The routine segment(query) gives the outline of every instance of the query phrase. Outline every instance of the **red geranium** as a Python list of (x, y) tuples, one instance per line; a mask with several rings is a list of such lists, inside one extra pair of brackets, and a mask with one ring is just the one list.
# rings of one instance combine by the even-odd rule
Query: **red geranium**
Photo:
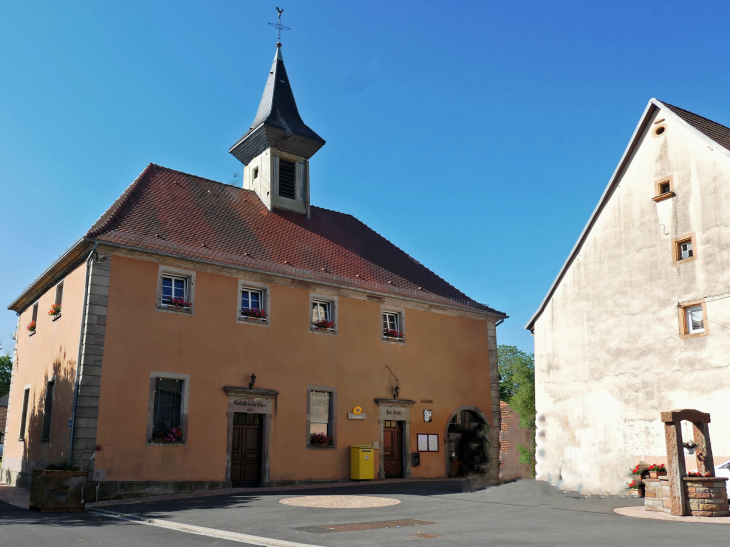
[(653, 472), (666, 472), (667, 470), (665, 464), (652, 464), (648, 469), (648, 471)]
[(320, 320), (312, 323), (313, 326), (319, 329), (334, 329), (335, 327), (335, 323), (331, 321), (328, 321), (324, 319)]
[(170, 302), (170, 305), (177, 307), (184, 308), (188, 308), (191, 306), (191, 302), (188, 301), (183, 298), (179, 297), (175, 297), (177, 298), (173, 298)]
[(48, 315), (54, 317), (61, 314), (61, 305), (59, 304), (53, 304), (50, 309), (48, 313)]
[(26, 327), (29, 332), (35, 332), (36, 328), (36, 321), (31, 321)]
[(709, 472), (704, 472), (704, 473), (692, 471), (693, 472), (689, 472), (687, 476), (694, 477), (709, 477), (714, 476)]
[(403, 337), (403, 333), (393, 329), (385, 329), (383, 333), (385, 337), (402, 339)]
[(266, 314), (264, 310), (260, 308), (249, 308), (247, 309), (245, 308), (241, 310), (241, 316), (251, 317), (259, 319), (266, 319)]

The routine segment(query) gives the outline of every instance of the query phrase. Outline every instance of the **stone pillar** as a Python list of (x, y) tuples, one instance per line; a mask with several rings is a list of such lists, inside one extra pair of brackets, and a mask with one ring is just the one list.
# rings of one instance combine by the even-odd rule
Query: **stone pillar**
[(687, 503), (683, 483), (683, 479), (686, 474), (681, 431), (681, 420), (665, 422), (665, 436), (667, 451), (667, 472), (669, 481), (670, 497), (671, 500), (670, 505), (672, 515), (687, 516)]
[(709, 433), (709, 423), (693, 423), (694, 441), (697, 445), (695, 451), (698, 469), (699, 473), (711, 473), (711, 476), (715, 477), (714, 462)]

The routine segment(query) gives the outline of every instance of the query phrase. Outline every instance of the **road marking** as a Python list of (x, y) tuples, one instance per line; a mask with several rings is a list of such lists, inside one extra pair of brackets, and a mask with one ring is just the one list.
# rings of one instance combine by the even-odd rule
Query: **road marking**
[(87, 512), (99, 515), (142, 524), (154, 526), (200, 535), (266, 547), (321, 547), (321, 546), (268, 538), (232, 532), (156, 519), (98, 509), (87, 509)]

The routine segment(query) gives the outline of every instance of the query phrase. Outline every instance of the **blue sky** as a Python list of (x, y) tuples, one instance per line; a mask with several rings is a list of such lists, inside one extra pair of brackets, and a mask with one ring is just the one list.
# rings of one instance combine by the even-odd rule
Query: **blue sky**
[[(328, 142), (311, 162), (312, 203), (354, 215), (472, 297), (511, 315), (498, 331), (499, 342), (532, 351), (532, 337), (522, 328), (539, 304), (592, 211), (651, 96), (730, 125), (727, 21), (730, 9), (727, 2), (503, 2), (397, 2), (238, 1), (156, 2), (5, 2), (0, 10), (0, 169), (2, 267), (0, 271), (0, 303), (5, 307), (71, 243), (75, 242), (150, 162), (228, 183), (239, 183), (242, 166), (227, 151), (252, 122), (275, 51), (275, 4), (285, 7), (284, 59), (303, 119)], [(0, 310), (0, 343), (12, 354), (15, 313)]]

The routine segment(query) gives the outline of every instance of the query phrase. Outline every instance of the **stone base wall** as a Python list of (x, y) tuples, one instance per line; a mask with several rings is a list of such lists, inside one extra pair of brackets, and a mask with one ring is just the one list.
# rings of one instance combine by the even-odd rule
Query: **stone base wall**
[(670, 513), (671, 511), (668, 501), (669, 499), (669, 488), (668, 481), (664, 476), (664, 480), (660, 479), (644, 479), (645, 491), (645, 509), (649, 511), (654, 511)]
[[(726, 485), (727, 478), (717, 477), (683, 477), (684, 489), (688, 504), (688, 516), (721, 517), (730, 515), (728, 504)], [(659, 479), (645, 479), (645, 509), (649, 511), (656, 511), (671, 514), (669, 482), (667, 476)]]
[(717, 517), (729, 516), (726, 486), (727, 479), (722, 477), (683, 477), (684, 487), (688, 502), (688, 511), (690, 516)]

